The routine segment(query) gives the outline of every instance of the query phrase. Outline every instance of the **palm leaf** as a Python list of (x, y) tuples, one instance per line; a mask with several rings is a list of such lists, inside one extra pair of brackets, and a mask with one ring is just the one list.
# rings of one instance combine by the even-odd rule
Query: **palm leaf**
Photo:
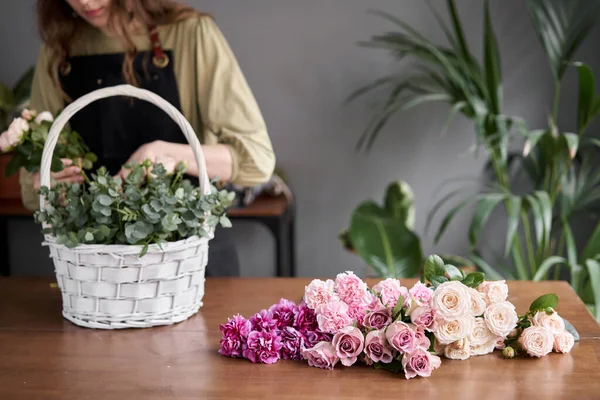
[(595, 318), (600, 321), (600, 263), (595, 260), (587, 259), (586, 264), (587, 270), (589, 274), (591, 283), (593, 289), (596, 308), (595, 309)]
[(472, 247), (476, 246), (477, 239), (480, 231), (487, 221), (492, 212), (498, 204), (506, 198), (505, 194), (492, 193), (490, 194), (482, 195), (479, 201), (478, 201), (476, 209), (472, 219), (469, 231), (469, 242)]
[(519, 217), (521, 210), (521, 205), (522, 201), (520, 197), (516, 196), (510, 196), (506, 205), (507, 209), (508, 222), (507, 223), (507, 231), (505, 247), (505, 256), (508, 256), (513, 245), (514, 240), (519, 224)]
[(486, 280), (501, 280), (503, 277), (493, 268), (485, 261), (481, 258), (475, 254), (471, 254), (469, 257), (472, 259), (476, 266), (486, 274)]
[(533, 281), (545, 280), (547, 274), (551, 267), (558, 264), (562, 264), (567, 261), (562, 257), (555, 256), (551, 256), (545, 260), (540, 266), (533, 278)]
[(527, 0), (527, 7), (536, 33), (546, 53), (550, 63), (550, 67), (556, 81), (560, 81), (567, 67), (567, 63), (571, 61), (575, 53), (596, 22), (600, 7), (600, 2), (592, 0)]
[(485, 0), (484, 36), (484, 55), (485, 75), (488, 92), (490, 97), (491, 111), (496, 115), (500, 114), (502, 102), (502, 88), (501, 77), (500, 54), (499, 54), (497, 42), (492, 26), (489, 7), (489, 1)]

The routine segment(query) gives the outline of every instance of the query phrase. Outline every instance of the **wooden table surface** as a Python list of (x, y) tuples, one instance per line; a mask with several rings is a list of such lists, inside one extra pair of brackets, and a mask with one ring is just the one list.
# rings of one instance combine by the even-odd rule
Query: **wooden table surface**
[[(565, 282), (510, 282), (510, 299), (522, 314), (537, 296), (550, 292), (556, 292), (561, 300), (557, 311), (576, 326), (582, 338), (568, 355), (552, 354), (542, 359), (524, 357), (505, 361), (499, 352), (463, 361), (442, 360), (442, 366), (429, 378), (406, 381), (403, 376), (364, 367), (346, 368), (340, 365), (332, 372), (310, 367), (304, 362), (280, 361), (273, 365), (255, 365), (246, 360), (225, 358), (217, 353), (220, 336), (218, 326), (229, 316), (238, 312), (247, 317), (284, 297), (298, 301), (309, 278), (277, 278), (273, 279), (207, 278), (204, 306), (192, 319), (173, 326), (139, 330), (105, 331), (80, 328), (61, 318), (60, 291), (50, 287), (49, 280), (15, 278), (0, 278), (0, 400), (71, 399), (267, 399), (376, 398), (459, 399), (596, 399), (600, 398), (600, 328), (571, 288)], [(404, 280), (404, 285), (411, 285), (414, 280)]]

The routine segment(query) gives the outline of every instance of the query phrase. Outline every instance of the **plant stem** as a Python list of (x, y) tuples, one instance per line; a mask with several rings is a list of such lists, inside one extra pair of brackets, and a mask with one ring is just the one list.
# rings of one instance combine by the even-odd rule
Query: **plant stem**
[(513, 260), (517, 269), (519, 280), (528, 280), (529, 278), (524, 264), (521, 245), (519, 238), (516, 235), (513, 242), (512, 252)]
[(521, 216), (523, 223), (524, 232), (528, 258), (530, 265), (531, 276), (533, 277), (537, 271), (537, 267), (535, 258), (530, 225), (526, 212), (522, 211)]
[(555, 125), (557, 125), (558, 112), (560, 97), (561, 90), (561, 86), (560, 81), (555, 81), (555, 85), (554, 98), (553, 105), (552, 118), (554, 122)]
[(87, 184), (90, 184), (91, 182), (91, 181), (85, 172), (81, 167), (80, 170), (80, 174), (84, 179)]
[[(565, 245), (565, 239), (564, 230), (561, 230), (560, 237), (559, 235), (559, 240), (557, 250), (557, 255), (561, 257), (562, 257), (563, 253), (563, 249)], [(554, 280), (559, 280), (560, 278), (560, 264), (556, 264), (554, 268)]]

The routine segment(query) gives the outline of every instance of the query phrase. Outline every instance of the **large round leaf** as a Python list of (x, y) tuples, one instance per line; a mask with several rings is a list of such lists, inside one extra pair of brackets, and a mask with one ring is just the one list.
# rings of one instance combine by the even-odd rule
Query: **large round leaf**
[(355, 248), (368, 265), (372, 267), (377, 274), (382, 277), (411, 277), (417, 275), (422, 261), (422, 252), (419, 238), (410, 230), (406, 227), (402, 220), (394, 217), (374, 202), (364, 202), (354, 212), (351, 219), (350, 235)]

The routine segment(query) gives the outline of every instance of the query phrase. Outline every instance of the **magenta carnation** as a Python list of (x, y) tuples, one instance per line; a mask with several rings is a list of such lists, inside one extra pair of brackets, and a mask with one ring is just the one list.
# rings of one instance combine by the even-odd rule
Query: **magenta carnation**
[(304, 348), (312, 348), (318, 343), (322, 341), (331, 342), (333, 338), (333, 335), (328, 333), (322, 332), (317, 329), (313, 331), (303, 331), (301, 332), (304, 337)]
[(313, 309), (309, 308), (303, 300), (298, 307), (298, 311), (295, 315), (293, 327), (300, 331), (312, 331), (317, 330), (318, 326), (317, 322), (316, 315)]
[(279, 332), (281, 340), (281, 358), (288, 360), (301, 360), (303, 359), (301, 351), (304, 347), (304, 337), (299, 331), (294, 328), (286, 326)]
[(247, 347), (243, 352), (243, 356), (254, 363), (259, 363), (272, 364), (280, 359), (281, 340), (275, 331), (253, 331), (249, 333), (247, 341)]
[(261, 310), (261, 311), (248, 319), (251, 324), (252, 330), (259, 331), (264, 331), (268, 332), (276, 330), (278, 325), (278, 321), (273, 318), (273, 314), (267, 310)]
[(298, 308), (295, 303), (289, 300), (281, 298), (279, 302), (270, 307), (268, 311), (272, 313), (273, 318), (276, 322), (279, 329), (283, 329), (285, 327), (290, 327), (294, 324), (295, 317), (298, 313)]
[(238, 314), (228, 319), (228, 323), (219, 325), (222, 333), (222, 337), (220, 344), (219, 353), (225, 356), (234, 357), (241, 357), (246, 347), (247, 338), (250, 331), (251, 326), (250, 322)]

